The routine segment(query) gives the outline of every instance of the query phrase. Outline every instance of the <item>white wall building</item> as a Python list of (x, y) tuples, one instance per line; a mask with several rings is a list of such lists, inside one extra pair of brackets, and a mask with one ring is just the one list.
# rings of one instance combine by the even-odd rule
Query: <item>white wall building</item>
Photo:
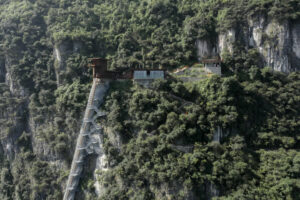
[(165, 77), (165, 71), (163, 70), (134, 70), (133, 76), (133, 80), (138, 83), (143, 85), (148, 88), (152, 81), (154, 81), (156, 79), (164, 79)]

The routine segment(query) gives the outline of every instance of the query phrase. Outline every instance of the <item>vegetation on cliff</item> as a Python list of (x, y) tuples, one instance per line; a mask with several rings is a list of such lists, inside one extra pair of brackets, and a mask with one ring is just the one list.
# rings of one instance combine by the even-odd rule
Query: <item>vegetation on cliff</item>
[[(62, 199), (62, 186), (68, 173), (53, 163), (58, 160), (69, 165), (91, 81), (91, 74), (85, 66), (88, 57), (108, 57), (112, 68), (145, 66), (170, 69), (197, 62), (194, 44), (197, 39), (206, 38), (215, 39), (217, 34), (233, 27), (243, 28), (249, 16), (265, 15), (269, 20), (292, 21), (300, 18), (300, 5), (298, 0), (275, 1), (271, 0), (210, 0), (206, 1), (186, 0), (73, 0), (0, 0), (0, 81), (4, 82), (3, 71), (8, 72), (7, 83), (0, 83), (0, 199)], [(299, 195), (299, 170), (300, 166), (299, 150), (299, 72), (286, 75), (263, 69), (256, 49), (246, 52), (244, 48), (237, 45), (233, 57), (225, 54), (224, 65), (227, 70), (225, 78), (214, 77), (194, 84), (188, 84), (173, 80), (156, 82), (153, 90), (143, 89), (131, 84), (119, 86), (116, 82), (108, 96), (105, 107), (109, 114), (105, 123), (123, 136), (124, 144), (120, 150), (111, 146), (107, 139), (105, 146), (112, 170), (103, 176), (103, 181), (107, 187), (106, 199), (151, 199), (165, 188), (162, 184), (179, 189), (173, 195), (181, 199), (191, 191), (199, 196), (205, 195), (205, 185), (212, 184), (221, 191), (219, 199), (297, 199)], [(59, 67), (59, 61), (53, 57), (53, 50), (75, 41), (82, 45), (78, 50), (68, 51), (61, 62), (64, 67)], [(219, 144), (211, 143), (213, 133), (218, 126), (230, 134)], [(47, 147), (49, 155), (37, 154), (32, 145), (36, 145), (37, 140)], [(4, 153), (10, 152), (9, 144), (15, 144), (16, 155), (13, 159)], [(186, 100), (187, 105), (181, 106), (182, 102), (173, 96)], [(121, 188), (119, 180), (126, 186)], [(180, 147), (188, 147), (184, 152)]]
[[(109, 114), (107, 118), (107, 125), (120, 134), (124, 143), (120, 149), (116, 149), (107, 138), (106, 151), (112, 169), (107, 173), (100, 174), (101, 180), (109, 189), (104, 199), (153, 199), (159, 195), (154, 191), (159, 191), (165, 185), (169, 188), (179, 189), (171, 192), (171, 199), (185, 199), (190, 191), (200, 198), (206, 198), (209, 183), (215, 185), (220, 190), (220, 195), (217, 199), (295, 199), (299, 198), (300, 164), (299, 141), (300, 83), (299, 74), (292, 73), (288, 76), (280, 73), (273, 73), (268, 68), (261, 70), (252, 67), (249, 72), (239, 76), (232, 76), (224, 78), (215, 77), (195, 83), (185, 83), (174, 81), (164, 81), (156, 82), (153, 89), (145, 89), (135, 85), (126, 90), (120, 89), (115, 85), (108, 96), (105, 107)], [(217, 126), (223, 129), (224, 137), (220, 143), (211, 141)]]

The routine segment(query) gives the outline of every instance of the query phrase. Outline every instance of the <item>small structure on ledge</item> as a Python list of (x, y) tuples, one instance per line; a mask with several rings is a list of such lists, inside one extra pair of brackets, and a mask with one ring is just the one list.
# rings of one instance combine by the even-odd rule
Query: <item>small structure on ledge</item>
[(108, 60), (103, 58), (90, 58), (89, 60), (89, 64), (88, 66), (93, 68), (93, 78), (108, 79), (114, 80), (121, 79), (132, 79), (133, 75), (132, 74), (132, 70), (124, 69), (127, 71), (111, 71), (107, 69), (107, 66)]
[(133, 77), (134, 81), (140, 84), (146, 86), (144, 87), (149, 87), (152, 81), (154, 81), (156, 79), (164, 79), (165, 77), (165, 71), (160, 69), (144, 69), (146, 70), (140, 69), (136, 70), (133, 70)]
[(218, 75), (222, 75), (221, 68), (221, 59), (218, 57), (214, 57), (216, 58), (203, 59), (202, 58), (201, 63), (204, 64), (205, 70), (209, 73), (217, 74)]
[(136, 82), (145, 86), (148, 87), (153, 80), (158, 79), (165, 79), (165, 70), (159, 69), (125, 69), (125, 71), (109, 71), (107, 68), (107, 59), (99, 58), (93, 58), (89, 59), (89, 64), (88, 66), (93, 68), (93, 78), (107, 79), (116, 80), (128, 79), (132, 79)]

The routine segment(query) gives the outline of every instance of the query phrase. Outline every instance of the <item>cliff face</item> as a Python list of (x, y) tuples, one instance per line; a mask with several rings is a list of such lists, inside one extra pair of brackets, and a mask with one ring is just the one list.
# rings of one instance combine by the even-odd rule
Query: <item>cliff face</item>
[[(43, 55), (48, 62), (48, 66), (40, 58), (39, 69), (29, 64), (24, 55), (31, 50), (24, 47), (2, 51), (0, 55), (0, 153), (1, 165), (2, 159), (8, 163), (7, 167), (11, 170), (13, 180), (17, 181), (21, 174), (26, 173), (30, 173), (27, 178), (31, 179), (31, 184), (38, 184), (36, 178), (32, 177), (31, 167), (42, 160), (50, 165), (49, 170), (56, 174), (52, 178), (69, 169), (69, 163), (72, 156), (76, 139), (80, 129), (82, 114), (74, 115), (73, 110), (66, 111), (62, 111), (55, 107), (54, 90), (61, 87), (70, 86), (70, 80), (66, 81), (66, 74), (71, 70), (67, 66), (68, 59), (72, 59), (79, 54), (84, 47), (82, 42), (70, 40), (65, 40), (50, 45), (45, 49), (41, 49)], [(23, 85), (19, 77), (29, 76), (44, 77), (44, 79), (34, 83), (39, 87), (42, 85), (45, 89), (35, 88), (33, 84)], [(21, 164), (20, 159), (27, 159), (28, 154), (31, 160), (26, 160), (23, 165), (24, 170), (19, 174), (17, 171)], [(65, 181), (56, 192), (61, 194), (64, 190)], [(61, 144), (57, 145), (53, 140), (56, 137), (61, 137)], [(46, 105), (36, 109), (36, 105), (40, 105), (41, 101), (45, 101)], [(23, 185), (17, 187), (24, 187), (24, 189), (30, 191), (30, 187)], [(37, 52), (31, 52), (32, 56), (39, 57)], [(45, 86), (49, 80), (51, 88)], [(71, 148), (66, 150), (66, 142)], [(16, 190), (14, 195), (20, 194)], [(56, 197), (53, 199), (60, 199), (60, 197)], [(54, 191), (48, 190), (52, 194)], [(57, 183), (60, 180), (56, 179)], [(85, 98), (80, 100), (84, 101)]]
[[(95, 1), (52, 1), (4, 1), (0, 3), (0, 186), (0, 199), (61, 199), (65, 188), (67, 176), (82, 121), (83, 113), (91, 80), (91, 74), (87, 72), (86, 63), (87, 57), (102, 56), (111, 58), (112, 67), (139, 66), (143, 65), (175, 68), (195, 61), (193, 56), (196, 49), (200, 61), (204, 57), (214, 57), (228, 52), (233, 54), (237, 44), (248, 50), (252, 48), (257, 49), (265, 66), (271, 66), (274, 70), (288, 73), (300, 70), (300, 21), (285, 21), (281, 22), (259, 15), (248, 19), (244, 25), (226, 30), (214, 38), (198, 40), (199, 35), (190, 30), (211, 26), (208, 30), (201, 30), (213, 36), (218, 26), (217, 13), (231, 6), (225, 4), (220, 8), (212, 1), (194, 1), (184, 2), (185, 6), (179, 1), (153, 1), (132, 3), (128, 1), (112, 4)], [(136, 175), (140, 168), (139, 177), (145, 179), (140, 188), (151, 186), (145, 191), (155, 199), (175, 198), (179, 191), (187, 199), (198, 199), (200, 195), (191, 190), (189, 177), (197, 177), (196, 181), (205, 186), (200, 193), (209, 198), (227, 193), (226, 183), (216, 183), (211, 180), (202, 180), (203, 174), (186, 174), (186, 185), (184, 180), (176, 181), (185, 173), (189, 173), (193, 165), (195, 172), (199, 172), (198, 166), (202, 167), (203, 155), (210, 155), (199, 147), (198, 155), (194, 154), (194, 144), (178, 145), (172, 141), (182, 134), (186, 138), (201, 134), (201, 144), (208, 141), (209, 130), (221, 123), (215, 121), (211, 128), (206, 124), (207, 113), (201, 111), (204, 105), (194, 110), (187, 109), (181, 116), (173, 117), (174, 113), (167, 115), (172, 109), (177, 114), (182, 112), (182, 107), (174, 105), (175, 100), (168, 96), (169, 90), (155, 97), (151, 96), (162, 89), (153, 90), (143, 97), (144, 88), (137, 95), (117, 96), (130, 87), (122, 82), (114, 94), (106, 99), (107, 103), (114, 98), (109, 107), (110, 125), (120, 128), (133, 127), (127, 130), (114, 132), (107, 127), (103, 135), (94, 134), (93, 139), (99, 141), (99, 146), (96, 150), (97, 155), (88, 156), (80, 186), (81, 190), (78, 199), (91, 199), (90, 195), (111, 199), (115, 188), (137, 195), (142, 194), (136, 185), (141, 184)], [(195, 20), (185, 33), (185, 24), (190, 21), (190, 14), (197, 18), (196, 9), (205, 12), (213, 8), (214, 19), (206, 24), (207, 20)], [(173, 87), (173, 93), (184, 96), (188, 101), (206, 93), (185, 93), (189, 90), (175, 81), (166, 88)], [(222, 145), (222, 138), (231, 134), (219, 126), (211, 135), (216, 144)], [(14, 184), (10, 192), (2, 193), (4, 180), (6, 171), (10, 171), (11, 180)], [(155, 161), (160, 168), (153, 170), (153, 165), (142, 158), (152, 159), (153, 155), (157, 157), (164, 155), (161, 162)], [(160, 131), (161, 137), (135, 130), (143, 126), (146, 131), (153, 122), (151, 130)], [(173, 181), (167, 182), (174, 170), (168, 170), (180, 166), (175, 162), (183, 155), (179, 174), (174, 174)], [(122, 113), (129, 104), (131, 108), (131, 121), (123, 120)], [(238, 99), (230, 95), (213, 104), (223, 107), (227, 105), (223, 100)], [(295, 99), (285, 94), (277, 102), (290, 102)], [(119, 171), (115, 169), (121, 163), (117, 160), (120, 152), (124, 160)], [(229, 88), (237, 83), (230, 80), (224, 83), (224, 88)], [(130, 140), (136, 141), (128, 145), (128, 140), (122, 140), (125, 134), (130, 134)], [(175, 127), (196, 119), (198, 115), (200, 119), (185, 126)], [(219, 80), (211, 81), (209, 85), (222, 82), (223, 78)], [(144, 177), (150, 170), (160, 176), (149, 175)], [(162, 126), (157, 125), (166, 121), (175, 122)], [(214, 90), (211, 94), (218, 96), (228, 92), (218, 93)], [(208, 108), (214, 99), (207, 99)], [(290, 129), (289, 124), (279, 130)], [(292, 86), (281, 90), (287, 91), (296, 86)], [(300, 109), (294, 109), (295, 103), (291, 103), (292, 111)], [(212, 8), (202, 9), (210, 3)], [(232, 112), (225, 119), (232, 119)], [(134, 199), (144, 199), (140, 197), (130, 196)], [(210, 116), (213, 121), (219, 116)], [(199, 99), (196, 104), (206, 101)], [(221, 166), (230, 166), (229, 162)], [(174, 160), (167, 155), (174, 155)], [(216, 84), (215, 89), (222, 88)], [(267, 101), (268, 105), (276, 105)], [(212, 177), (220, 177), (217, 173)], [(234, 19), (229, 21), (234, 25)], [(185, 132), (185, 127), (191, 128)], [(157, 107), (162, 102), (166, 103)], [(153, 108), (159, 108), (156, 112)], [(245, 174), (242, 170), (241, 176)], [(128, 174), (132, 175), (130, 180)]]
[(1, 86), (0, 90), (1, 92), (0, 96), (1, 100), (0, 113), (0, 122), (1, 127), (0, 132), (1, 140), (0, 138), (1, 147), (1, 151), (8, 160), (12, 161), (14, 158), (16, 153), (18, 153), (19, 149), (17, 142), (18, 138), (22, 135), (22, 133), (28, 129), (27, 118), (27, 112), (26, 91), (17, 81), (11, 71), (11, 65), (13, 65), (15, 59), (7, 55), (2, 55), (0, 58), (0, 82)]
[(75, 53), (79, 53), (84, 46), (82, 43), (83, 42), (68, 40), (66, 40), (55, 44), (53, 49), (53, 53), (55, 61), (54, 65), (55, 69), (57, 84), (58, 86), (62, 84), (63, 84), (63, 78), (64, 78), (62, 74), (66, 71), (66, 62), (68, 58), (70, 58), (71, 55)]
[(101, 140), (99, 143), (99, 151), (100, 149), (96, 162), (96, 167), (95, 167), (93, 175), (95, 180), (97, 180), (94, 185), (96, 194), (100, 197), (104, 197), (102, 196), (105, 195), (106, 191), (105, 183), (103, 183), (103, 175), (111, 170), (111, 166), (110, 168), (109, 165), (108, 159), (103, 146), (104, 144), (104, 138), (108, 138), (107, 139), (114, 147), (115, 148), (119, 150), (121, 149), (122, 142), (119, 133), (115, 133), (110, 129), (112, 128), (104, 127), (103, 135), (101, 136)]
[(5, 59), (4, 58), (0, 56), (0, 83), (6, 82), (5, 81), (6, 72), (5, 65)]
[(16, 96), (21, 96), (23, 97), (28, 96), (28, 90), (25, 88), (20, 84), (19, 83), (16, 77), (13, 73), (12, 70), (12, 66), (16, 64), (20, 58), (19, 55), (18, 57), (19, 52), (16, 52), (16, 54), (14, 58), (12, 55), (5, 55), (5, 59), (3, 64), (4, 66), (3, 70), (1, 71), (5, 73), (5, 83), (9, 86), (10, 90), (11, 93)]
[(222, 54), (226, 51), (232, 54), (234, 50), (234, 46), (238, 43), (243, 45), (247, 49), (253, 48), (257, 49), (260, 54), (265, 66), (269, 66), (275, 70), (287, 73), (300, 70), (300, 21), (287, 21), (280, 23), (274, 20), (268, 19), (263, 16), (257, 16), (248, 20), (248, 24), (246, 27), (232, 28), (224, 33), (220, 33), (215, 43), (211, 44), (211, 42), (206, 40), (198, 40), (196, 44), (199, 60), (203, 57), (210, 56), (214, 56), (217, 52), (222, 58)]
[(0, 141), (3, 153), (8, 160), (13, 161), (15, 157), (15, 155), (19, 152), (18, 139), (27, 128), (26, 113), (26, 103), (24, 100), (20, 99), (13, 103), (4, 109), (6, 110), (4, 112), (2, 107), (1, 110), (0, 115), (0, 120), (2, 123), (2, 128), (0, 131), (1, 140)]

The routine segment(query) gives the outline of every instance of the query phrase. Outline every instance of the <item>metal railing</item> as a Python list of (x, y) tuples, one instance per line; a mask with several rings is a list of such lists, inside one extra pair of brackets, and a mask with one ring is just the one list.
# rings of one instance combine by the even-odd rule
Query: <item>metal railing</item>
[(102, 81), (98, 78), (94, 78), (88, 101), (83, 120), (80, 132), (77, 139), (77, 142), (71, 166), (71, 168), (67, 183), (66, 188), (64, 195), (63, 200), (73, 200), (78, 186), (81, 174), (83, 170), (84, 163), (85, 157), (89, 154), (93, 153), (93, 149), (92, 145), (94, 145), (98, 142), (91, 140), (91, 134), (101, 130), (100, 126), (96, 124), (95, 120), (99, 117), (105, 116), (105, 113), (99, 110), (98, 108), (103, 101), (104, 95), (108, 88), (108, 82)]

